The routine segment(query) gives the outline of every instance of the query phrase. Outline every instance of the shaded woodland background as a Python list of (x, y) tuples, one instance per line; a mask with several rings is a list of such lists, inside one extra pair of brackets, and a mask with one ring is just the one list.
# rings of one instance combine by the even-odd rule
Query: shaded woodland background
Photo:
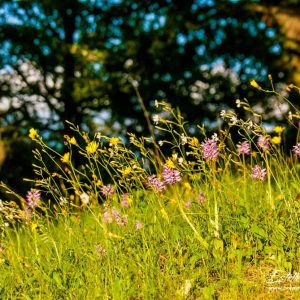
[[(31, 151), (34, 146), (26, 135), (31, 127), (37, 128), (48, 144), (62, 151), (63, 134), (69, 132), (64, 120), (72, 121), (92, 133), (99, 131), (126, 137), (126, 131), (149, 135), (145, 120), (131, 82), (136, 82), (150, 114), (155, 111), (154, 104), (155, 99), (165, 99), (179, 108), (190, 124), (190, 131), (194, 130), (193, 124), (205, 123), (213, 129), (218, 112), (223, 109), (235, 109), (235, 99), (247, 98), (256, 111), (264, 111), (265, 123), (284, 124), (288, 107), (274, 97), (269, 97), (249, 87), (249, 80), (255, 78), (260, 84), (269, 86), (267, 75), (271, 73), (278, 89), (284, 91), (286, 83), (300, 84), (300, 0), (274, 1), (166, 0), (155, 1), (113, 0), (33, 0), (7, 1), (3, 0), (0, 7), (0, 179), (24, 193), (28, 187), (20, 178), (34, 176), (31, 172)], [(300, 108), (300, 102), (298, 95), (290, 93), (289, 98)]]

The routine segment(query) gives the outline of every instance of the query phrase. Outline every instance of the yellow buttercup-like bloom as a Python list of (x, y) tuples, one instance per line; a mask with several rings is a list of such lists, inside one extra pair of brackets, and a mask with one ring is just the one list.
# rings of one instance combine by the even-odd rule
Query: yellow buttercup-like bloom
[(160, 211), (163, 218), (167, 220), (168, 221), (169, 221), (169, 217), (168, 214), (164, 208), (163, 207)]
[(175, 169), (176, 167), (173, 161), (169, 158), (168, 158), (166, 162), (166, 165), (170, 168), (171, 168)]
[(70, 152), (66, 152), (68, 153), (65, 153), (61, 159), (62, 162), (65, 163), (69, 163), (70, 161)]
[(195, 137), (194, 136), (190, 142), (190, 145), (196, 147), (200, 146), (199, 145), (199, 140)]
[(110, 139), (110, 145), (115, 146), (120, 142), (120, 139), (116, 137), (114, 137)]
[(87, 144), (89, 145), (86, 146), (86, 150), (88, 155), (93, 154), (96, 152), (99, 146), (99, 143), (95, 142), (97, 141), (93, 141)]
[(32, 127), (29, 131), (29, 138), (33, 140), (35, 140), (38, 136), (38, 132), (33, 128)]
[(261, 89), (261, 87), (254, 79), (250, 81), (250, 85), (255, 88), (257, 89)]
[(132, 170), (132, 168), (128, 166), (129, 167), (126, 167), (122, 172), (124, 177), (125, 176), (126, 176), (130, 174)]
[(274, 128), (274, 132), (278, 134), (281, 134), (283, 132), (285, 128), (281, 126), (277, 126)]
[(70, 140), (70, 144), (77, 145), (77, 142), (75, 138), (76, 137), (72, 137)]
[(271, 143), (277, 145), (281, 143), (281, 137), (280, 136), (276, 136), (271, 139)]

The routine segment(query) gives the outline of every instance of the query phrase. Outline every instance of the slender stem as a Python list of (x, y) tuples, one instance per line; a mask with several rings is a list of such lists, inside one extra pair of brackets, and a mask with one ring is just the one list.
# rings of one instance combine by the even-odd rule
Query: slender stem
[(155, 155), (159, 161), (160, 160), (160, 156), (158, 151), (159, 147), (156, 142), (155, 138), (154, 129), (152, 124), (150, 120), (149, 114), (147, 110), (142, 97), (135, 82), (132, 78), (130, 78), (130, 82), (132, 85), (136, 94), (138, 100), (143, 112), (145, 119), (147, 123), (148, 129), (153, 141), (155, 154)]

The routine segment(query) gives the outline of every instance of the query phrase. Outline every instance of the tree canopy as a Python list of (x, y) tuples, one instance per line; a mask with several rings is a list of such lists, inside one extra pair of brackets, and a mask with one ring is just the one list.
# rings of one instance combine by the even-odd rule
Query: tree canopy
[[(110, 130), (121, 128), (133, 132), (148, 134), (146, 124), (132, 84), (137, 82), (147, 110), (152, 111), (155, 99), (166, 99), (179, 108), (191, 123), (214, 120), (219, 111), (233, 106), (237, 98), (250, 97), (254, 105), (264, 106), (267, 112), (272, 110), (272, 105), (262, 104), (262, 97), (254, 97), (256, 93), (247, 86), (250, 78), (266, 82), (268, 73), (272, 73), (275, 83), (292, 78), (293, 69), (286, 63), (292, 53), (286, 51), (286, 37), (278, 19), (272, 17), (272, 23), (266, 12), (269, 4), (265, 1), (257, 1), (255, 5), (249, 5), (249, 1), (197, 0), (161, 0), (157, 1), (107, 0), (37, 0), (3, 0), (0, 6), (0, 39), (1, 47), (0, 56), (1, 82), (0, 103), (1, 127), (10, 128), (19, 135), (24, 135), (31, 126), (40, 129), (46, 138), (54, 140), (65, 131), (64, 121), (68, 120), (91, 130), (98, 130), (105, 119)], [(298, 1), (288, 1), (291, 9)], [(278, 1), (277, 7), (288, 8)]]

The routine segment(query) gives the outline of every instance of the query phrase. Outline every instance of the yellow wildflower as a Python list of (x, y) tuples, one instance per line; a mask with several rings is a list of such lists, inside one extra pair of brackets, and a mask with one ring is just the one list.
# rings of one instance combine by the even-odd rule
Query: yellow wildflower
[(38, 137), (38, 132), (33, 128), (32, 127), (29, 131), (29, 138), (33, 140), (37, 139), (39, 136)]
[(34, 231), (35, 231), (38, 226), (38, 224), (34, 222), (31, 224), (31, 230)]
[(68, 153), (65, 153), (61, 159), (62, 162), (65, 163), (69, 163), (70, 161), (70, 152), (66, 152)]
[(175, 169), (176, 167), (173, 161), (169, 158), (168, 158), (166, 162), (166, 165), (170, 168), (171, 168)]
[(77, 141), (76, 141), (75, 137), (72, 137), (69, 142), (71, 143), (69, 144), (77, 145)]
[(100, 187), (101, 186), (104, 184), (102, 182), (99, 178), (96, 183), (96, 186)]
[(169, 202), (170, 202), (170, 204), (174, 206), (177, 205), (177, 200), (175, 198), (171, 198)]
[(276, 145), (281, 143), (281, 137), (280, 136), (276, 136), (271, 139), (271, 143)]
[(112, 146), (116, 146), (120, 141), (120, 139), (116, 137), (112, 137), (114, 138), (110, 138), (110, 145)]
[(294, 86), (293, 84), (288, 84), (290, 85), (286, 86), (286, 90), (287, 92), (291, 92)]
[(255, 88), (257, 89), (261, 89), (261, 87), (254, 79), (250, 81), (250, 85)]
[(178, 154), (177, 153), (173, 153), (175, 154), (172, 154), (172, 159), (175, 163), (176, 162), (178, 158)]
[(132, 170), (133, 169), (129, 166), (127, 167), (122, 171), (124, 177), (125, 176), (126, 176), (130, 174)]
[(191, 146), (198, 147), (199, 146), (199, 142), (197, 138), (195, 137), (193, 137), (190, 143)]
[(284, 195), (280, 194), (278, 195), (277, 195), (275, 199), (278, 200), (284, 200)]
[(169, 217), (165, 209), (163, 207), (160, 211), (162, 215), (162, 217), (168, 221), (169, 221)]
[(53, 174), (52, 172), (52, 177), (61, 177), (61, 175), (55, 172)]
[(281, 134), (283, 132), (285, 128), (281, 126), (277, 126), (274, 128), (274, 132), (278, 134)]
[(100, 144), (95, 141), (93, 141), (87, 144), (89, 145), (86, 146), (86, 150), (88, 155), (93, 154), (97, 151), (99, 145)]
[(192, 189), (191, 185), (187, 182), (186, 183), (185, 181), (184, 186), (187, 190), (192, 190)]
[(130, 197), (129, 197), (125, 199), (127, 200), (126, 201), (130, 204), (134, 203), (133, 202), (133, 199)]

